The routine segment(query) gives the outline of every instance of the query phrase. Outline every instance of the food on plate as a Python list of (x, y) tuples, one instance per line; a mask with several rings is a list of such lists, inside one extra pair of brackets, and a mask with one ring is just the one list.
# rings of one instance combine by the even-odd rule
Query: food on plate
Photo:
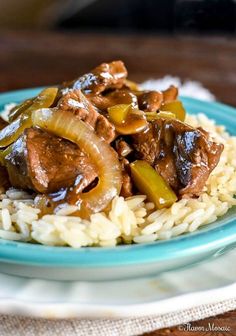
[[(235, 163), (230, 156), (236, 147), (235, 138), (229, 136), (221, 126), (217, 126), (204, 115), (194, 116), (188, 115), (178, 96), (178, 88), (171, 86), (163, 91), (151, 91), (143, 90), (135, 83), (127, 79), (127, 69), (121, 60), (108, 63), (104, 63), (76, 80), (42, 90), (36, 97), (32, 97), (9, 109), (8, 120), (0, 122), (0, 170), (1, 196), (0, 237), (7, 239), (38, 242), (48, 245), (68, 245), (73, 247), (90, 246), (111, 246), (122, 243), (138, 243), (170, 238), (185, 232), (192, 232), (200, 226), (211, 222), (226, 212), (235, 203), (236, 183)], [(224, 180), (229, 186), (229, 190), (223, 191)]]

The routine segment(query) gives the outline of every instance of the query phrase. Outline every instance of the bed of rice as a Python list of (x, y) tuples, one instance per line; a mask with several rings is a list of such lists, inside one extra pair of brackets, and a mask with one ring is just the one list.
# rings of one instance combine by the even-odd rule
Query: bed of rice
[(225, 214), (236, 202), (234, 195), (236, 191), (236, 137), (229, 136), (224, 127), (215, 125), (214, 121), (210, 120), (203, 114), (187, 117), (187, 122), (195, 127), (200, 126), (209, 131), (213, 139), (224, 144), (224, 149), (219, 163), (210, 176), (200, 197), (196, 199), (183, 199), (177, 202), (167, 209), (155, 210), (153, 203), (147, 201), (145, 196), (139, 195), (126, 199), (117, 196), (112, 202), (110, 212), (103, 212), (92, 215), (89, 221), (73, 216), (73, 212), (78, 209), (73, 205), (59, 210), (56, 215), (46, 215), (40, 218), (40, 210), (33, 207), (33, 200), (31, 196), (22, 190), (11, 189), (0, 194), (0, 237), (4, 239), (32, 242), (38, 242), (46, 245), (69, 246), (76, 248), (84, 246), (114, 246), (120, 243), (143, 243), (166, 239), (197, 230), (201, 226), (214, 222), (219, 217)]

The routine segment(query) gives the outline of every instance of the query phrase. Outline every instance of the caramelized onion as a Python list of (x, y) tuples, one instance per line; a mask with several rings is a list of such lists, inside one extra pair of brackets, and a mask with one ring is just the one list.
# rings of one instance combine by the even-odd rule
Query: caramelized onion
[(56, 108), (52, 109), (44, 108), (33, 112), (32, 117), (33, 125), (38, 126), (56, 135), (71, 141), (78, 145), (92, 160), (96, 166), (98, 173), (99, 180), (97, 186), (85, 193), (77, 192), (76, 189), (76, 184), (72, 189), (67, 191), (66, 200), (68, 203), (78, 205), (80, 209), (76, 214), (82, 217), (87, 217), (92, 213), (98, 212), (104, 209), (116, 195), (119, 195), (122, 183), (121, 168), (115, 151), (103, 140), (96, 135), (87, 124), (86, 124), (77, 117), (65, 111), (60, 110)]

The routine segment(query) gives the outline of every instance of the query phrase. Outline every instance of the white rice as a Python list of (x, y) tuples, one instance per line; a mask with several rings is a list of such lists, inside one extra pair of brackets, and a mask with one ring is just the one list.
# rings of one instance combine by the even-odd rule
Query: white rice
[(114, 246), (120, 243), (144, 243), (166, 239), (197, 230), (201, 226), (214, 222), (219, 217), (225, 214), (230, 208), (236, 204), (234, 197), (236, 193), (236, 137), (230, 136), (222, 126), (215, 125), (214, 121), (210, 120), (203, 114), (192, 116), (187, 116), (187, 123), (196, 127), (200, 126), (209, 131), (213, 139), (224, 144), (224, 150), (218, 165), (211, 174), (201, 195), (196, 199), (184, 199), (180, 200), (167, 209), (155, 210), (154, 204), (146, 200), (146, 196), (139, 195), (128, 198), (119, 197), (113, 198), (110, 211), (93, 214), (89, 221), (72, 215), (77, 210), (76, 206), (63, 207), (54, 215), (46, 215), (40, 218), (40, 210), (33, 207), (33, 197), (24, 191), (13, 189), (0, 193), (0, 237), (4, 239), (23, 241), (36, 241), (42, 244), (61, 246), (65, 245), (77, 248), (84, 246), (101, 246), (105, 247)]

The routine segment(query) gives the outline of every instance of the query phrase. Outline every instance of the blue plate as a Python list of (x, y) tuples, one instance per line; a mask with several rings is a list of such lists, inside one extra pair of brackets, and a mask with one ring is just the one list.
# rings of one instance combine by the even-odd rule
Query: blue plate
[[(193, 233), (189, 233), (172, 239), (168, 241), (161, 241), (139, 245), (125, 245), (112, 248), (81, 248), (77, 250), (69, 247), (51, 247), (34, 244), (7, 241), (0, 239), (0, 269), (5, 272), (15, 274), (27, 276), (53, 279), (70, 280), (78, 279), (83, 280), (97, 280), (114, 279), (152, 274), (192, 264), (213, 256), (219, 255), (236, 246), (236, 209), (232, 208), (226, 215), (220, 218), (215, 222)], [(203, 112), (209, 117), (215, 119), (217, 123), (225, 125), (231, 134), (236, 134), (236, 109), (219, 103), (205, 102), (196, 99), (185, 97), (181, 98), (189, 114)], [(0, 110), (2, 110), (5, 104), (12, 102), (17, 102), (36, 95), (40, 90), (40, 88), (16, 91), (0, 94)]]

